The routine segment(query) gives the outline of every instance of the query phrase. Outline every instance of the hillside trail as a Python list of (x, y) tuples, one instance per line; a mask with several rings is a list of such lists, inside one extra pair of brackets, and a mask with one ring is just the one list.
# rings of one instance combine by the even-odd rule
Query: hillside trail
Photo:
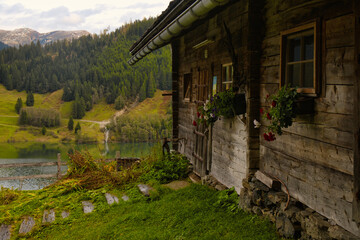
[(110, 119), (101, 121), (88, 120), (84, 120), (82, 119), (78, 121), (83, 122), (87, 122), (97, 124), (99, 124), (100, 128), (105, 128), (107, 124), (109, 124), (112, 119), (115, 120), (116, 118), (121, 116), (135, 108), (139, 103), (139, 98), (137, 95), (137, 97), (133, 103), (131, 105), (120, 110), (115, 112), (115, 113)]

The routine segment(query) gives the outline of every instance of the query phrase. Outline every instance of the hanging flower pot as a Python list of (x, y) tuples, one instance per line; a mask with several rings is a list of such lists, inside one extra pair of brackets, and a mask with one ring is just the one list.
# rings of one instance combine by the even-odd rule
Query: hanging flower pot
[(246, 112), (246, 102), (245, 93), (241, 93), (239, 94), (235, 94), (234, 99), (233, 106), (235, 114), (236, 115), (245, 114)]
[(295, 101), (295, 108), (296, 114), (310, 114), (314, 113), (314, 98), (310, 97), (299, 96)]

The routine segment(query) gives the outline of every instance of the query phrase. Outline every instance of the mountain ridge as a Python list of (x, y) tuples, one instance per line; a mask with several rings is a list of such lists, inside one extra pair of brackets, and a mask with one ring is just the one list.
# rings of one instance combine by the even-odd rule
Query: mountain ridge
[(0, 41), (9, 46), (16, 46), (28, 44), (32, 42), (36, 43), (38, 41), (43, 45), (49, 43), (54, 42), (58, 40), (69, 39), (69, 40), (78, 38), (85, 35), (89, 35), (90, 33), (84, 30), (65, 31), (61, 30), (53, 31), (45, 33), (41, 33), (35, 30), (28, 28), (20, 28), (13, 30), (0, 30)]

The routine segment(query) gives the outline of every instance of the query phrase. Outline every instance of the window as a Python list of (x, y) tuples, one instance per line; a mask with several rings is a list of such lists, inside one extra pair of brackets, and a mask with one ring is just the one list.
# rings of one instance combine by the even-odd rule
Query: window
[(190, 73), (186, 74), (184, 74), (184, 89), (183, 96), (184, 100), (191, 101), (192, 87), (192, 74)]
[(233, 67), (231, 62), (230, 64), (226, 64), (222, 65), (222, 84), (221, 88), (223, 91), (231, 88), (233, 83)]
[(306, 25), (285, 31), (281, 33), (281, 85), (288, 84), (293, 87), (298, 87), (298, 91), (304, 93), (316, 93), (316, 55), (316, 23), (312, 23)]

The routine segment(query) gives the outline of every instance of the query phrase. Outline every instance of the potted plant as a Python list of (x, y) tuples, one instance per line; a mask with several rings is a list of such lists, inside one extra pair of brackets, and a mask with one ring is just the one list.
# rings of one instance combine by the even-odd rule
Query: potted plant
[(207, 125), (210, 125), (217, 121), (220, 117), (231, 118), (237, 115), (245, 113), (246, 109), (245, 94), (237, 94), (231, 89), (224, 91), (216, 94), (208, 100), (206, 101), (204, 105), (198, 108), (198, 116), (199, 122), (204, 123)]
[[(270, 122), (269, 126), (267, 126), (267, 129), (263, 136), (265, 140), (269, 141), (273, 141), (276, 139), (275, 134), (282, 135), (282, 129), (288, 127), (292, 125), (293, 121), (297, 114), (297, 107), (296, 103), (298, 98), (298, 93), (296, 88), (291, 88), (288, 86), (284, 86), (275, 94), (271, 96), (266, 97), (267, 102), (271, 102), (270, 107), (266, 112), (262, 109), (260, 109), (260, 113), (263, 114), (263, 118), (269, 120)], [(254, 120), (255, 127), (258, 125)]]

